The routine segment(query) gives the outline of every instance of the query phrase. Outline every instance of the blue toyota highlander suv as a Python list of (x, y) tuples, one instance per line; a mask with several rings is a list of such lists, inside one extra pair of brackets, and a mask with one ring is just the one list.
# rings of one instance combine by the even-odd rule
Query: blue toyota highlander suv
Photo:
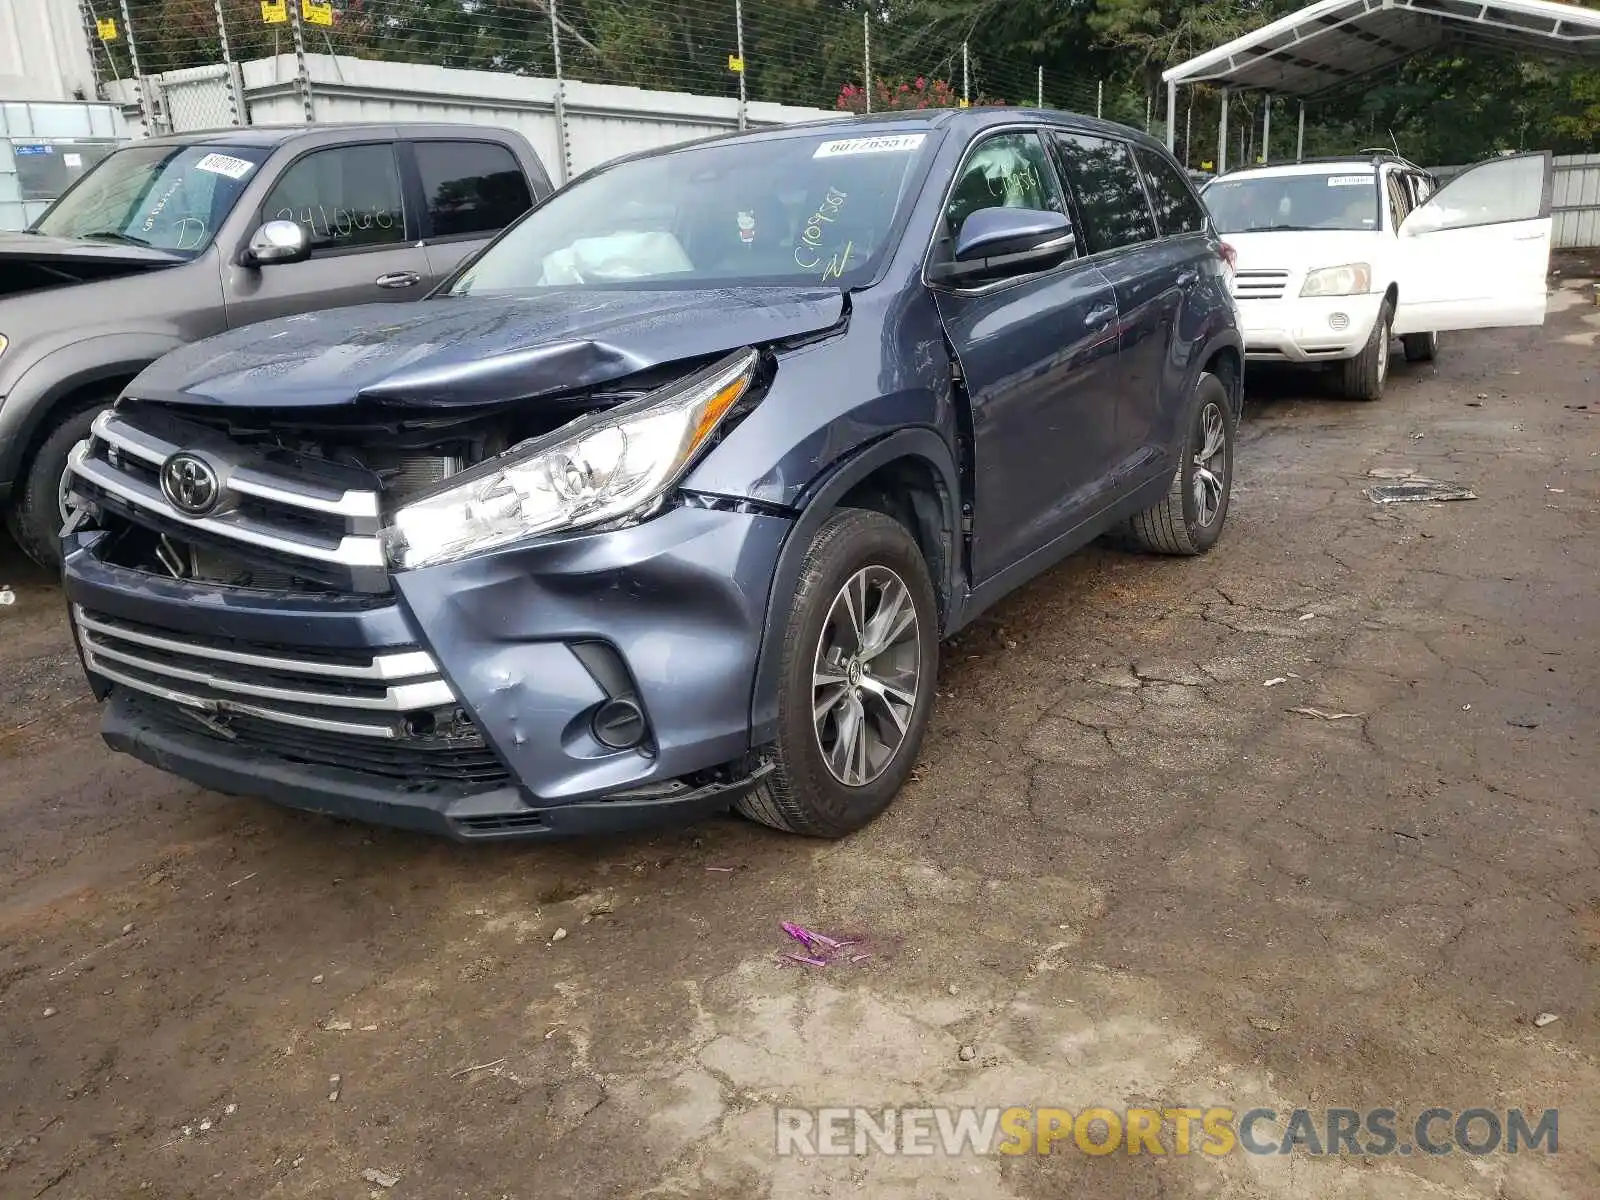
[(1101, 533), (1173, 555), (1207, 551), (1226, 521), (1241, 393), (1241, 343), (1223, 247), (1181, 169), (1156, 143), (1128, 129), (1052, 112), (971, 110), (834, 121), (715, 139), (622, 160), (592, 172), (546, 200), (421, 303), (348, 308), (245, 327), (173, 352), (143, 372), (72, 454), (64, 571), (73, 624), (110, 746), (216, 790), (470, 839), (620, 829), (728, 808), (796, 833), (838, 837), (880, 813), (913, 767), (934, 702), (939, 641), (1018, 585)]

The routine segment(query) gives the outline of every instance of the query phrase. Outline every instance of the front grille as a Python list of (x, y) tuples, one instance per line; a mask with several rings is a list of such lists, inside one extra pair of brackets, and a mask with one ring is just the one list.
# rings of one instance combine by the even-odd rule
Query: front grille
[[(380, 482), (376, 474), (357, 466), (271, 448), (242, 446), (211, 429), (146, 407), (109, 409), (95, 420), (89, 439), (75, 447), (69, 459), (73, 492), (140, 525), (261, 567), (359, 592), (385, 592), (389, 586), (381, 540)], [(163, 465), (181, 450), (203, 461), (216, 478), (215, 505), (201, 515), (183, 512), (170, 501), (160, 481)]]
[(172, 633), (73, 606), (73, 618), (87, 667), (113, 682), (213, 718), (246, 717), (283, 727), (358, 740), (367, 744), (393, 743), (455, 727), (459, 717), (458, 702), (431, 655), (413, 647), (371, 652), (323, 652), (265, 646)]
[(1236, 299), (1276, 300), (1282, 298), (1286, 292), (1289, 275), (1287, 270), (1240, 270), (1235, 273), (1233, 290)]

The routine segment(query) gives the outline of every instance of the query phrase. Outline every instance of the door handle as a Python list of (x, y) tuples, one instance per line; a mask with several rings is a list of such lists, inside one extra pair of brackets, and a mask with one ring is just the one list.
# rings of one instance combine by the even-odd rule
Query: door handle
[(420, 282), (420, 275), (412, 270), (385, 274), (378, 277), (375, 281), (376, 286), (383, 288), (401, 288), (413, 286)]
[(1085, 314), (1084, 321), (1087, 328), (1096, 329), (1102, 327), (1115, 318), (1117, 310), (1114, 304), (1101, 304), (1091, 309)]

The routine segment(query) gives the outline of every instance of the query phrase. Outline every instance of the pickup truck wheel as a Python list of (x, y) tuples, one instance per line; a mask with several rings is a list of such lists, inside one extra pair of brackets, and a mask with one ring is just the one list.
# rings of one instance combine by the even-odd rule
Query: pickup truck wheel
[(1179, 464), (1165, 499), (1130, 519), (1123, 533), (1138, 548), (1162, 554), (1195, 555), (1208, 551), (1219, 538), (1229, 506), (1237, 420), (1228, 392), (1218, 376), (1204, 372), (1198, 379), (1188, 415)]
[(1438, 347), (1438, 336), (1436, 332), (1402, 335), (1401, 339), (1406, 362), (1430, 362), (1436, 360)]
[(783, 647), (779, 682), (778, 735), (772, 749), (776, 769), (734, 806), (743, 815), (777, 829), (816, 837), (840, 837), (867, 824), (888, 806), (914, 766), (933, 704), (938, 658), (938, 615), (928, 568), (915, 541), (898, 521), (877, 512), (846, 508), (830, 516), (810, 543), (786, 626), (766, 633)]
[(112, 400), (108, 397), (67, 416), (49, 432), (27, 464), (7, 517), (8, 529), (23, 552), (40, 565), (53, 570), (61, 566), (59, 535), (65, 520), (63, 482), (69, 452), (76, 443), (89, 436), (89, 427), (95, 418)]
[(1360, 354), (1339, 364), (1341, 394), (1350, 399), (1376, 401), (1382, 398), (1389, 365), (1393, 315), (1389, 303), (1385, 300), (1368, 341)]

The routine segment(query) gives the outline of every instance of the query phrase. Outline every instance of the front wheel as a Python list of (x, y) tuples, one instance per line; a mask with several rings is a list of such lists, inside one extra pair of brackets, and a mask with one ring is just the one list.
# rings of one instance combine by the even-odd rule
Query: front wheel
[(839, 837), (864, 826), (887, 807), (914, 766), (932, 707), (937, 672), (938, 613), (928, 568), (915, 541), (898, 521), (877, 512), (844, 508), (828, 518), (811, 543), (785, 627), (767, 631), (783, 647), (779, 681), (778, 736), (772, 750), (775, 767), (758, 788), (735, 803), (741, 814), (781, 830), (819, 837)]
[(61, 565), (59, 534), (65, 522), (65, 484), (68, 455), (74, 445), (88, 436), (93, 419), (114, 399), (108, 398), (103, 402), (81, 409), (64, 418), (48, 433), (26, 465), (7, 518), (7, 525), (19, 547), (39, 565), (55, 570)]
[(1189, 409), (1178, 466), (1166, 496), (1155, 505), (1131, 518), (1124, 531), (1137, 547), (1157, 553), (1194, 556), (1210, 549), (1220, 536), (1229, 506), (1237, 420), (1227, 389), (1216, 375), (1205, 373), (1199, 377)]
[(1389, 368), (1393, 313), (1386, 299), (1380, 310), (1368, 342), (1357, 356), (1339, 363), (1341, 394), (1350, 399), (1376, 401), (1382, 398)]

